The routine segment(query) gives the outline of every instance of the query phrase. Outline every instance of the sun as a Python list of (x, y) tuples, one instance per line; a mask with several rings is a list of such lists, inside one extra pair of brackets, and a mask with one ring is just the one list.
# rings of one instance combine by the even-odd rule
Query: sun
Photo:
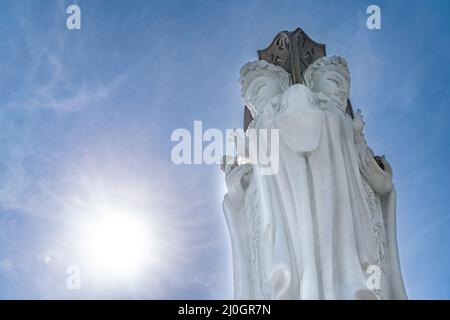
[(129, 277), (137, 274), (150, 260), (153, 246), (151, 234), (151, 229), (147, 221), (138, 215), (125, 212), (106, 212), (86, 222), (83, 243), (83, 251), (86, 258), (86, 263), (93, 272), (116, 277)]

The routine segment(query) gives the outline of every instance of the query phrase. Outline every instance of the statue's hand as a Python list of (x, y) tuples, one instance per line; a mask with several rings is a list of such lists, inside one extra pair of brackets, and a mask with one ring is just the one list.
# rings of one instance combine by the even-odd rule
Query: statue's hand
[[(368, 148), (366, 152), (360, 152), (359, 156), (360, 160), (360, 170), (369, 183), (376, 193), (381, 194), (385, 194), (391, 191), (393, 187), (392, 178), (392, 169), (389, 163), (385, 160), (384, 156), (382, 157), (374, 157)], [(377, 160), (380, 161), (384, 171), (377, 162)]]
[[(237, 156), (241, 159), (248, 159), (249, 157), (249, 146), (250, 140), (248, 136), (244, 133), (240, 132), (234, 132), (228, 136), (228, 140), (233, 142), (236, 147)], [(249, 129), (253, 127), (254, 125), (254, 121), (252, 121), (249, 125)]]
[(358, 109), (356, 113), (354, 115), (353, 124), (353, 128), (355, 136), (360, 135), (363, 131), (365, 124), (364, 119), (362, 115), (362, 113), (360, 109)]
[(253, 168), (251, 164), (247, 163), (239, 165), (240, 164), (235, 163), (235, 165), (226, 165), (230, 168), (227, 172), (226, 168), (225, 180), (228, 192), (227, 193), (228, 198), (236, 207), (240, 207), (244, 202), (244, 198), (246, 190), (249, 186), (252, 174)]
[(312, 99), (313, 105), (314, 105), (321, 110), (325, 110), (328, 109), (328, 105), (330, 100), (330, 98), (321, 92), (317, 92), (319, 93), (312, 93), (311, 97)]
[(238, 165), (236, 157), (233, 157), (228, 155), (224, 155), (222, 158), (221, 164), (220, 165), (220, 169), (227, 175)]

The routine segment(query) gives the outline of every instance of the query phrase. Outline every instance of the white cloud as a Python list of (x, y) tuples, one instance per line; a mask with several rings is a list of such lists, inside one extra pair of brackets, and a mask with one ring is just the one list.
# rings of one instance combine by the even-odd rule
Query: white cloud
[(5, 258), (7, 259), (3, 259), (0, 263), (0, 268), (2, 272), (9, 272), (14, 271), (14, 266), (12, 262), (9, 258)]

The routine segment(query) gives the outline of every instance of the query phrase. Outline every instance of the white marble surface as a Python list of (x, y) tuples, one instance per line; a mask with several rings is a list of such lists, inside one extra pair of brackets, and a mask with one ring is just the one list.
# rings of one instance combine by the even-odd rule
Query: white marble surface
[[(376, 162), (372, 151), (367, 145), (363, 134), (364, 124), (360, 110), (353, 119), (344, 112), (350, 88), (350, 76), (345, 59), (338, 57), (326, 57), (318, 60), (308, 68), (304, 75), (306, 85), (290, 85), (289, 75), (282, 69), (263, 61), (250, 62), (242, 67), (240, 80), (243, 100), (249, 107), (254, 118), (250, 128), (279, 129), (279, 170), (274, 175), (262, 175), (260, 164), (225, 165), (225, 175), (228, 191), (222, 203), (232, 241), (235, 298), (242, 299), (406, 299), (399, 261), (396, 237), (396, 195), (392, 180), (392, 169), (384, 157), (377, 158), (385, 170)], [(238, 160), (244, 159), (245, 155), (240, 154)]]

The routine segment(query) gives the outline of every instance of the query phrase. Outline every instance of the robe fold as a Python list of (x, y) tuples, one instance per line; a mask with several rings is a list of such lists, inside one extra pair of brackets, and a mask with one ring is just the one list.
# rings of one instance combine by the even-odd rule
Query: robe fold
[[(375, 193), (360, 172), (351, 117), (329, 101), (314, 93), (302, 85), (293, 85), (282, 94), (271, 100), (265, 111), (252, 122), (255, 129), (279, 129), (279, 171), (273, 175), (260, 174), (261, 166), (257, 164), (236, 167), (226, 178), (229, 191), (224, 200), (223, 207), (232, 240), (235, 298), (242, 299), (352, 299), (367, 298), (390, 299), (405, 299), (406, 295), (400, 270), (396, 237), (395, 214), (395, 189), (382, 197)], [(249, 185), (244, 189), (239, 182), (244, 174), (251, 174)], [(237, 191), (242, 197), (233, 196)]]

